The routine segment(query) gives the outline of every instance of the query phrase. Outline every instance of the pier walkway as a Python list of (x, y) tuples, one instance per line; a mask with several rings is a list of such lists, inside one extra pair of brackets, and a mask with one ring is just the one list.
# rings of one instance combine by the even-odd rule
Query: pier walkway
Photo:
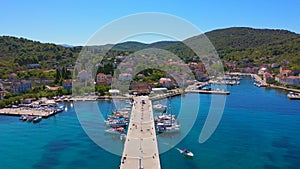
[(148, 96), (140, 96), (138, 97), (134, 97), (134, 102), (130, 119), (130, 123), (128, 129), (128, 133), (126, 139), (122, 156), (121, 160), (120, 169), (161, 169), (157, 141), (155, 129), (154, 125), (154, 121), (152, 109), (152, 103)]
[(0, 109), (0, 115), (5, 115), (16, 116), (27, 115), (40, 116), (44, 118), (46, 118), (56, 114), (58, 112), (52, 111), (47, 111), (39, 110), (19, 108), (3, 108), (5, 109)]

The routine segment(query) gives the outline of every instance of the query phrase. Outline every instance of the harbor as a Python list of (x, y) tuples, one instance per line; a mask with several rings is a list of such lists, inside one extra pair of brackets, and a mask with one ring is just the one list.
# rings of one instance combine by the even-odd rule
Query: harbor
[[(253, 80), (245, 78), (238, 87), (230, 87), (231, 96), (228, 97), (221, 124), (214, 135), (204, 144), (198, 144), (199, 135), (205, 116), (197, 116), (198, 125), (192, 128), (184, 140), (177, 143), (169, 141), (180, 136), (184, 128), (184, 121), (195, 117), (190, 114), (193, 109), (186, 105), (194, 105), (198, 103), (196, 99), (199, 95), (186, 93), (184, 97), (171, 97), (173, 115), (177, 114), (184, 103), (186, 108), (183, 112), (184, 118), (178, 118), (181, 125), (181, 131), (177, 134), (157, 134), (158, 151), (164, 150), (159, 145), (167, 147), (174, 145), (169, 151), (159, 155), (160, 167), (164, 169), (187, 168), (210, 168), (214, 169), (225, 168), (241, 168), (245, 169), (260, 168), (265, 168), (265, 159), (278, 158), (276, 164), (282, 168), (298, 168), (294, 161), (299, 161), (299, 133), (299, 110), (300, 102), (288, 100), (286, 93), (276, 90), (264, 90), (253, 86)], [(68, 110), (49, 117), (36, 124), (24, 122), (20, 122), (18, 116), (0, 116), (1, 141), (2, 168), (47, 168), (56, 168), (73, 169), (78, 167), (91, 169), (104, 168), (116, 169), (120, 168), (124, 144), (117, 135), (109, 135), (103, 132), (107, 128), (104, 123), (100, 128), (95, 128), (95, 132), (103, 133), (102, 141), (105, 145), (110, 147), (114, 146), (120, 150), (120, 154), (116, 155), (95, 144), (82, 129), (77, 117), (77, 111), (90, 112), (95, 110), (95, 104), (105, 114), (115, 112), (114, 101), (78, 101), (71, 107), (72, 102), (64, 102)], [(206, 115), (209, 111), (211, 97), (201, 96), (201, 108), (198, 113)], [(185, 147), (194, 154), (193, 159), (186, 159), (177, 148), (183, 151)], [(120, 100), (123, 108), (127, 105), (126, 100)], [(153, 109), (154, 118), (161, 113)], [(164, 101), (158, 101), (151, 106), (160, 103), (169, 105)], [(137, 166), (132, 169), (138, 168), (139, 156), (136, 160)], [(79, 104), (82, 109), (77, 109), (75, 104)], [(240, 104), (241, 99), (247, 104)], [(265, 134), (266, 129), (272, 134)], [(134, 148), (139, 152), (139, 145)], [(232, 161), (240, 161), (241, 163), (232, 163)], [(146, 169), (145, 162), (141, 165)], [(136, 111), (137, 115), (142, 113)], [(91, 120), (87, 118), (87, 123)], [(232, 151), (233, 146), (236, 151)]]

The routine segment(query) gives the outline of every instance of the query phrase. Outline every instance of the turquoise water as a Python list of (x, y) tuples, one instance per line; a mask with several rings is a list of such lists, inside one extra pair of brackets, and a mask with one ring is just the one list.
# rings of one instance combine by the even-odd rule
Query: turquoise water
[[(186, 168), (219, 169), (298, 169), (300, 165), (300, 101), (288, 100), (285, 92), (254, 87), (251, 80), (247, 79), (241, 81), (240, 86), (229, 86), (228, 90), (232, 92), (227, 98), (224, 114), (218, 127), (210, 139), (201, 145), (198, 141), (199, 136), (210, 106), (211, 95), (188, 94), (182, 97), (175, 97), (171, 100), (173, 113), (178, 113), (182, 103), (192, 107), (194, 101), (200, 97), (200, 108), (195, 124), (187, 136), (174, 147), (187, 148), (196, 155), (193, 159), (184, 159), (175, 148), (160, 155), (162, 169)], [(85, 133), (81, 127), (73, 107), (68, 106), (68, 111), (56, 115), (47, 119), (43, 119), (40, 123), (36, 124), (18, 121), (18, 117), (0, 116), (0, 152), (1, 168), (6, 169), (97, 169), (110, 169), (119, 167), (120, 157), (108, 152), (93, 142)], [(93, 105), (97, 104), (105, 117), (106, 112), (111, 112), (112, 107), (110, 102), (80, 102), (80, 110), (86, 112), (95, 111)], [(176, 144), (171, 141), (180, 138), (182, 134), (159, 137), (159, 146)], [(122, 145), (120, 139), (102, 134), (104, 144), (118, 147)], [(183, 110), (187, 113), (182, 121), (188, 120), (193, 114), (191, 109)], [(103, 133), (103, 126), (99, 128), (99, 133)]]

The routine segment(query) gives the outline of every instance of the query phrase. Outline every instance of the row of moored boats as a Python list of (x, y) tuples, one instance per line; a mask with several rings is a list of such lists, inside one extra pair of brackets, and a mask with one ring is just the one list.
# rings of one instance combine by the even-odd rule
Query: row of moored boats
[(31, 122), (36, 123), (40, 122), (42, 119), (42, 117), (40, 116), (26, 115), (21, 115), (19, 119), (23, 121)]

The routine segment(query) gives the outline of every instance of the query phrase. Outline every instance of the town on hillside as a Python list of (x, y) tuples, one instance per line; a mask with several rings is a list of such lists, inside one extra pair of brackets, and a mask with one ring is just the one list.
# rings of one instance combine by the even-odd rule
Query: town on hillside
[[(185, 86), (198, 82), (206, 82), (212, 79), (213, 75), (209, 75), (206, 70), (204, 63), (195, 61), (186, 63), (179, 61), (168, 60), (163, 62), (163, 67), (157, 67), (157, 69), (150, 69), (141, 71), (137, 73), (133, 70), (137, 63), (133, 61), (123, 61), (130, 56), (116, 55), (118, 56), (107, 58), (94, 66), (89, 66), (83, 69), (79, 66), (71, 68), (57, 68), (55, 78), (22, 78), (18, 77), (19, 72), (11, 73), (7, 79), (0, 79), (0, 106), (3, 107), (14, 104), (22, 103), (23, 100), (30, 98), (37, 99), (43, 97), (51, 97), (65, 95), (69, 95), (73, 92), (78, 95), (93, 95), (97, 96), (110, 95), (109, 90), (116, 93), (120, 92), (114, 88), (117, 83), (128, 84), (127, 90), (121, 92), (127, 92), (130, 94), (150, 94), (153, 88), (160, 88), (173, 89), (183, 85), (179, 83), (184, 79)], [(252, 65), (247, 64), (247, 60), (238, 63), (235, 61), (231, 62), (227, 61), (223, 61), (224, 70), (229, 73), (232, 72), (239, 72), (259, 75), (265, 83), (299, 89), (300, 87), (300, 70), (291, 70), (286, 68), (284, 62), (281, 64), (274, 63), (270, 64)], [(171, 75), (159, 69), (174, 69), (174, 67), (181, 68), (186, 67), (186, 69), (179, 70)], [(117, 67), (122, 67), (122, 70), (114, 74)], [(35, 66), (30, 69), (39, 69), (40, 67)], [(156, 60), (159, 64), (162, 61)], [(189, 76), (192, 72), (192, 78)], [(181, 78), (179, 81), (177, 77)]]

